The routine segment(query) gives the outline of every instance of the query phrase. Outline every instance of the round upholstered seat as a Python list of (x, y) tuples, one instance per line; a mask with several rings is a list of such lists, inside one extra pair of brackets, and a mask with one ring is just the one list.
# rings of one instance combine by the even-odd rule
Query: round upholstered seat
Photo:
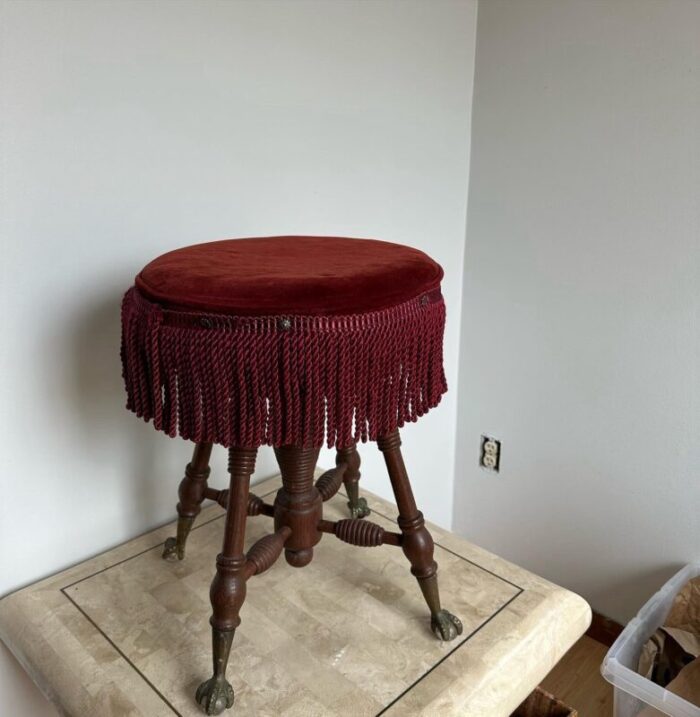
[(298, 236), (271, 237), (216, 241), (181, 248), (162, 255), (147, 265), (136, 278), (136, 286), (145, 297), (167, 306), (241, 315), (290, 314), (351, 314), (384, 309), (401, 303), (438, 287), (443, 274), (441, 267), (423, 252), (406, 246), (377, 240)]
[(286, 445), (343, 447), (385, 435), (436, 406), (446, 388), (441, 356), (445, 309), (440, 287), (442, 268), (423, 252), (399, 244), (363, 239), (286, 236), (217, 241), (174, 250), (152, 261), (138, 274), (135, 285), (125, 295), (122, 310), (122, 361), (129, 408), (169, 435), (230, 446)]

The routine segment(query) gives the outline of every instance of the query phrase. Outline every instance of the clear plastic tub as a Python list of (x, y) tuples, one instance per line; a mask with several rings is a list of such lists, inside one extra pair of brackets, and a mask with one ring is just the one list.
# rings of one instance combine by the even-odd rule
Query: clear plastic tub
[(645, 707), (650, 706), (671, 717), (700, 717), (700, 707), (696, 706), (638, 674), (636, 670), (641, 648), (649, 638), (665, 621), (676, 595), (688, 581), (700, 575), (700, 562), (686, 566), (676, 574), (655, 594), (648, 601), (625, 628), (608, 652), (601, 667), (602, 676), (614, 686), (614, 717), (634, 717)]

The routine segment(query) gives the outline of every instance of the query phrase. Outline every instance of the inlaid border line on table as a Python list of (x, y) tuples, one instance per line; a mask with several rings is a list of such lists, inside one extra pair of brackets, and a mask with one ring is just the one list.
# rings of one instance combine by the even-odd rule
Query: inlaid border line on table
[[(446, 547), (435, 541), (436, 546), (471, 565), (517, 589), (517, 593), (511, 597), (438, 661), (377, 713), (374, 717), (379, 717), (395, 704), (496, 617), (525, 591), (524, 588)], [(149, 679), (66, 591), (71, 588), (104, 572), (161, 547), (164, 542), (160, 539), (158, 543), (60, 588), (60, 592), (107, 641), (126, 662), (146, 683), (171, 710), (177, 717), (184, 717), (157, 688)], [(225, 517), (225, 512), (195, 526), (191, 530), (196, 530), (215, 521)], [(390, 522), (396, 521), (373, 508), (372, 512)], [(277, 487), (259, 497), (265, 498), (277, 492)], [(337, 495), (347, 498), (345, 493), (338, 491)]]

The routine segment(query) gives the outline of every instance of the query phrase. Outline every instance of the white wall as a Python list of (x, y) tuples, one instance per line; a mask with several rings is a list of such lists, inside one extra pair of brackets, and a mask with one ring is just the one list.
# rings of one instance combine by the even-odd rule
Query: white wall
[[(488, 0), (479, 6), (459, 397), (458, 451), (454, 527), (477, 542), (585, 596), (595, 609), (625, 622), (680, 564), (700, 557), (700, 3), (693, 1)], [(503, 439), (502, 471), (498, 477), (476, 468), (479, 436), (483, 431)]]
[[(228, 236), (301, 233), (373, 236), (421, 247), (446, 267), (445, 293), (450, 312), (446, 344), (447, 376), (453, 390), (435, 412), (405, 431), (407, 458), (425, 514), (446, 526), (451, 521), (458, 338), (465, 221), (476, 0), (437, 3), (415, 2), (65, 2), (3, 2), (0, 35), (2, 174), (2, 376), (3, 498), (0, 505), (0, 595), (171, 519), (189, 445), (160, 435), (125, 411), (118, 358), (120, 297), (139, 268), (152, 257), (173, 247)], [(21, 671), (0, 651), (0, 713), (32, 715), (51, 713), (17, 677)], [(375, 448), (367, 447), (365, 485), (385, 496), (389, 489)], [(225, 485), (224, 450), (215, 461), (214, 484)], [(275, 470), (269, 450), (260, 459), (259, 477)]]

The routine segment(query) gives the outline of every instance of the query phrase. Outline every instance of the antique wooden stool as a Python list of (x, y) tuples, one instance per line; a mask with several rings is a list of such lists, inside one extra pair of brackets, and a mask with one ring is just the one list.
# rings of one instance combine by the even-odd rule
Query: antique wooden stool
[[(248, 579), (270, 567), (284, 550), (287, 563), (298, 568), (312, 561), (314, 547), (327, 532), (354, 546), (394, 545), (403, 548), (430, 610), (432, 630), (439, 639), (451, 640), (463, 631), (460, 620), (441, 607), (432, 539), (417, 508), (402, 457), (398, 429), (438, 404), (446, 388), (442, 359), (445, 308), (440, 289), (442, 268), (421, 251), (400, 245), (372, 240), (294, 236), (216, 241), (175, 250), (155, 259), (141, 271), (122, 302), (122, 362), (129, 409), (165, 433), (195, 442), (194, 454), (179, 488), (177, 537), (167, 540), (163, 557), (184, 559), (186, 539), (205, 497), (227, 508), (223, 542), (210, 592), (214, 675), (197, 689), (196, 699), (207, 714), (218, 714), (233, 704), (234, 692), (224, 675)], [(370, 511), (358, 492), (360, 460), (355, 444), (375, 440), (383, 454), (399, 511), (397, 534), (363, 519)], [(284, 483), (272, 506), (248, 491), (259, 445), (273, 445)], [(230, 490), (208, 488), (209, 461), (213, 443), (229, 449)], [(275, 530), (243, 553), (246, 516), (273, 516)], [(322, 505), (345, 484), (352, 517), (335, 522), (323, 519)], [(336, 449), (336, 466), (314, 482), (314, 469), (323, 442)]]

